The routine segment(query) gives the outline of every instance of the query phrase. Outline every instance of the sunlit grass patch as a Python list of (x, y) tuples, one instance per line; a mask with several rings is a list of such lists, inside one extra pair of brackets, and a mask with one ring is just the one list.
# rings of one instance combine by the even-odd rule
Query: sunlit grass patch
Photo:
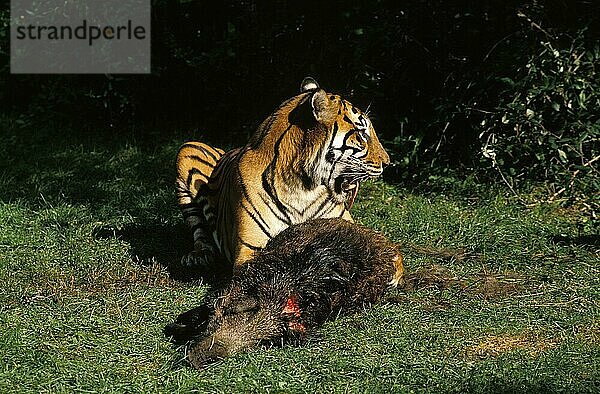
[(525, 352), (530, 356), (536, 356), (548, 349), (555, 347), (558, 343), (558, 340), (553, 338), (540, 337), (537, 335), (531, 335), (521, 334), (519, 335), (494, 335), (483, 338), (478, 344), (467, 349), (468, 353), (481, 358), (492, 357), (496, 357), (504, 353), (517, 350), (521, 350)]

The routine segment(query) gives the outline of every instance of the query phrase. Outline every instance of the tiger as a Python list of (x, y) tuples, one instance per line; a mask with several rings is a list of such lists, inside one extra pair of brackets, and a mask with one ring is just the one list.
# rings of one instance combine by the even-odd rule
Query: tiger
[(194, 250), (182, 258), (182, 264), (210, 266), (220, 259), (232, 265), (234, 272), (245, 263), (273, 237), (291, 225), (302, 223), (311, 219), (340, 217), (353, 222), (349, 211), (353, 204), (361, 181), (379, 176), (390, 162), (389, 156), (379, 140), (368, 115), (337, 94), (326, 93), (311, 76), (302, 81), (299, 94), (285, 101), (263, 121), (245, 145), (226, 152), (201, 142), (187, 142), (182, 145), (177, 155), (177, 190), (178, 204), (194, 238)]

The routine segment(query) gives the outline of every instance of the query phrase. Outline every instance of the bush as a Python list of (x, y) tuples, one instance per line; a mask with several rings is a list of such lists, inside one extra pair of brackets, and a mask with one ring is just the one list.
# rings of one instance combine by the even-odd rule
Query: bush
[(507, 179), (514, 183), (524, 179), (546, 180), (551, 192), (557, 195), (563, 194), (575, 195), (582, 192), (592, 196), (600, 187), (600, 180), (598, 168), (600, 157), (600, 68), (600, 49), (597, 44), (586, 44), (584, 30), (573, 39), (560, 40), (547, 37), (538, 44), (534, 53), (513, 78), (502, 77), (496, 109), (486, 114), (481, 121), (481, 132), (479, 136), (483, 157)]

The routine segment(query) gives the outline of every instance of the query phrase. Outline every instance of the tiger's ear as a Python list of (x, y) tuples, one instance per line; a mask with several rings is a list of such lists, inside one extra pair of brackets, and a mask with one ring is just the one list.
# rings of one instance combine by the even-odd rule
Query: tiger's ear
[(320, 87), (318, 83), (314, 78), (310, 77), (305, 77), (302, 82), (301, 85), (301, 93), (303, 93), (319, 89), (319, 87)]
[(335, 110), (325, 91), (319, 87), (318, 83), (312, 77), (307, 77), (302, 81), (301, 88), (301, 93), (309, 93), (302, 98), (298, 106), (290, 112), (289, 117), (290, 123), (300, 126), (302, 128), (307, 129), (314, 126), (315, 122), (327, 123), (331, 118), (331, 114), (335, 115)]
[(327, 96), (326, 92), (322, 89), (318, 89), (318, 90), (314, 92), (311, 98), (311, 102), (312, 110), (314, 117), (317, 121), (326, 123), (329, 120), (335, 115), (332, 106), (331, 102)]

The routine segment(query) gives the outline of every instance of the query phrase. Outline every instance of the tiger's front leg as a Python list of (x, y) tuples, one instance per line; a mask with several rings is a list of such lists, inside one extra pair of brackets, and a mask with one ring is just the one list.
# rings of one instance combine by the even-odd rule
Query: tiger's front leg
[(218, 253), (213, 249), (209, 247), (208, 248), (203, 245), (192, 251), (182, 257), (181, 262), (183, 266), (191, 268), (198, 269), (204, 272), (211, 272), (213, 268), (218, 260)]
[(176, 180), (178, 200), (185, 221), (192, 233), (194, 241), (194, 250), (181, 258), (181, 266), (188, 267), (200, 268), (205, 272), (209, 272), (220, 255), (218, 247), (215, 243), (213, 236), (215, 226), (214, 222), (216, 213), (215, 204), (209, 199), (213, 193), (209, 187), (209, 183), (213, 172), (224, 153), (221, 149), (199, 142), (190, 141), (182, 145), (177, 156), (177, 170), (178, 174)]
[(194, 250), (181, 258), (181, 264), (184, 266), (202, 270), (204, 272), (210, 272), (215, 266), (220, 257), (220, 253), (218, 247), (215, 243), (213, 235), (214, 231), (214, 214), (206, 214), (211, 211), (209, 200), (202, 196), (198, 196), (198, 198), (186, 207), (182, 207), (182, 212), (186, 223), (192, 232), (194, 243)]

